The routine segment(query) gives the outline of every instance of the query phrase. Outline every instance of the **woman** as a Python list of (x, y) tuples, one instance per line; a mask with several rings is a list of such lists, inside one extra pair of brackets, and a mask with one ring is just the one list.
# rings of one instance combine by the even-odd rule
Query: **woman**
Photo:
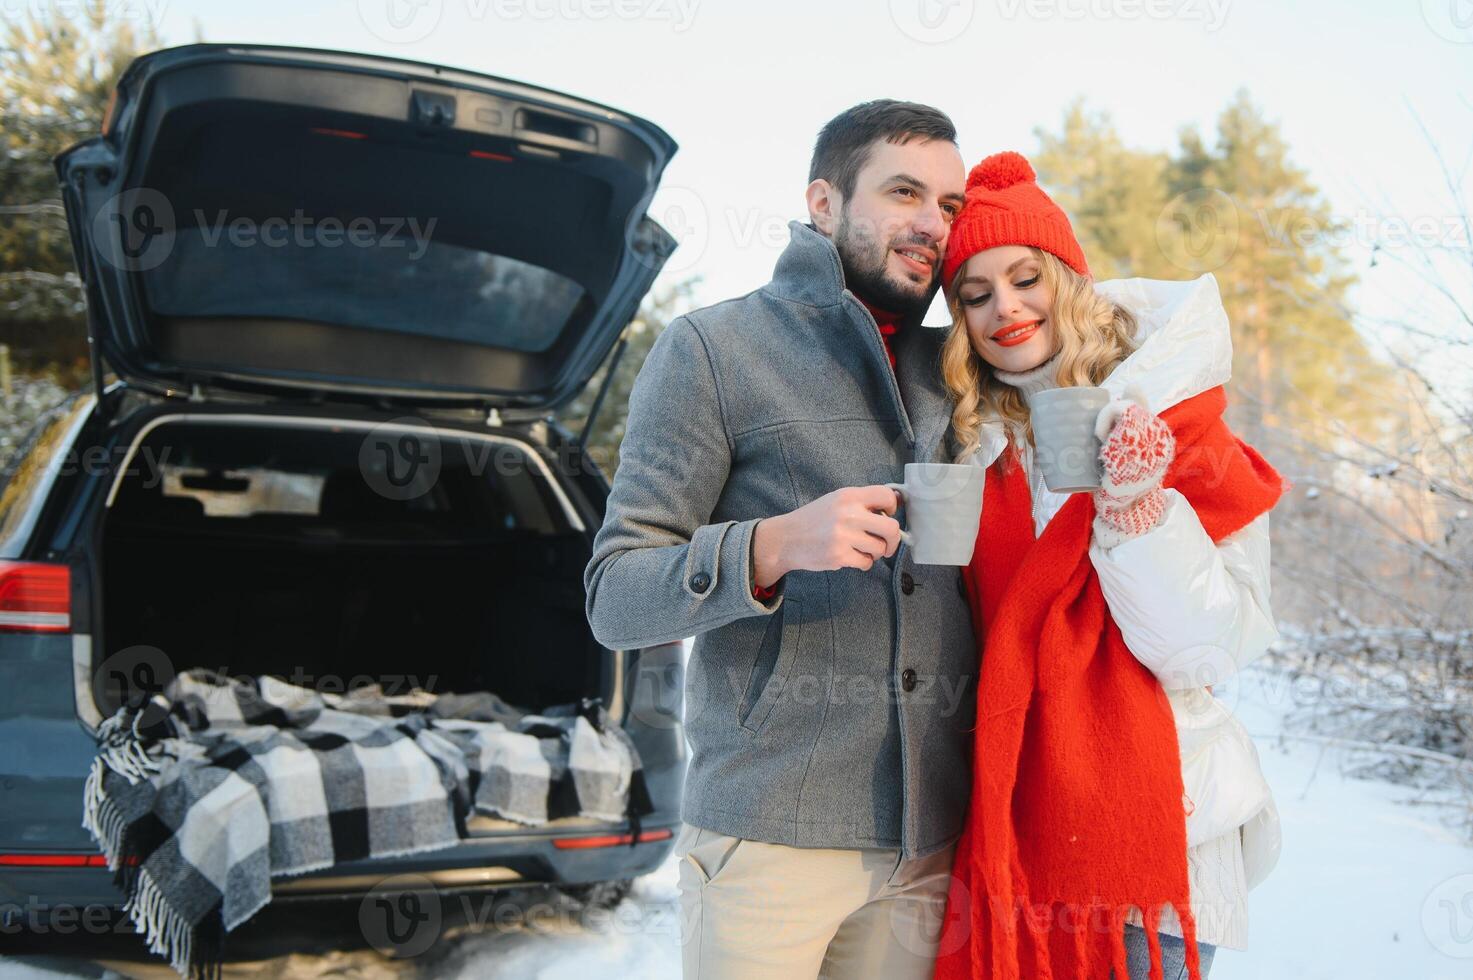
[[(969, 176), (966, 204), (953, 223), (943, 274), (954, 321), (941, 366), (953, 399), (957, 460), (987, 467), (981, 527), (967, 581), (981, 653), (972, 806), (957, 853), (937, 977), (1147, 977), (1206, 977), (1216, 947), (1247, 948), (1247, 891), (1266, 876), (1278, 857), (1278, 817), (1250, 737), (1210, 688), (1265, 651), (1276, 636), (1270, 609), (1268, 511), (1285, 489), (1279, 475), (1221, 421), (1232, 355), (1227, 320), (1211, 275), (1186, 283), (1134, 280), (1095, 284), (1066, 216), (1039, 187), (1025, 158), (1008, 152), (984, 159)], [(1102, 442), (1102, 489), (1068, 496), (1048, 491), (1036, 466), (1027, 398), (1057, 386), (1103, 386), (1113, 395), (1095, 424)]]

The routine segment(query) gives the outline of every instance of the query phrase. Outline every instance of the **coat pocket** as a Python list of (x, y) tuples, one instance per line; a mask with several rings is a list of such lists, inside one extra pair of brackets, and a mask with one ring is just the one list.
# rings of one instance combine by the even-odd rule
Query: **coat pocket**
[(754, 734), (762, 730), (788, 682), (792, 667), (797, 657), (801, 632), (802, 606), (790, 596), (786, 596), (780, 608), (768, 617), (767, 627), (755, 657), (738, 711), (738, 720), (741, 727)]

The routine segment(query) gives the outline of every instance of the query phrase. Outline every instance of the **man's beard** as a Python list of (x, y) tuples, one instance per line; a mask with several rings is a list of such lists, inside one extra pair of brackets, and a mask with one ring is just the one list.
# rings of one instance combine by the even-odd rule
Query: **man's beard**
[(919, 239), (881, 243), (859, 231), (850, 223), (847, 207), (841, 208), (840, 219), (833, 239), (840, 257), (846, 284), (857, 296), (880, 309), (897, 314), (903, 319), (913, 315), (924, 314), (934, 296), (940, 280), (939, 269), (934, 269), (930, 283), (922, 285), (908, 281), (900, 282), (887, 275), (888, 254), (891, 248), (912, 244), (935, 250), (935, 245), (927, 240)]

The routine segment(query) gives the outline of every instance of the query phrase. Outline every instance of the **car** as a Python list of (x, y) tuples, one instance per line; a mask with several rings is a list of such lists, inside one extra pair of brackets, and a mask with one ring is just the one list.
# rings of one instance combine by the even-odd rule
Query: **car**
[(681, 646), (612, 651), (597, 645), (585, 618), (582, 579), (610, 487), (583, 440), (555, 418), (623, 348), (621, 337), (676, 242), (645, 211), (677, 144), (656, 125), (614, 109), (521, 82), (393, 58), (280, 46), (193, 44), (141, 55), (121, 77), (99, 134), (56, 157), (76, 265), (85, 288), (94, 385), (44, 418), (0, 490), (0, 898), (9, 919), (33, 910), (121, 905), (106, 863), (81, 823), (84, 785), (102, 720), (186, 668), (273, 675), (327, 693), (378, 682), (386, 693), (489, 691), (528, 710), (598, 697), (638, 747), (654, 811), (637, 823), (566, 817), (535, 828), (478, 815), (454, 847), (390, 860), (354, 861), (273, 883), (275, 900), (360, 896), (400, 875), (445, 892), (547, 883), (594, 902), (616, 902), (631, 879), (659, 867), (673, 847), (687, 754), (680, 720)]

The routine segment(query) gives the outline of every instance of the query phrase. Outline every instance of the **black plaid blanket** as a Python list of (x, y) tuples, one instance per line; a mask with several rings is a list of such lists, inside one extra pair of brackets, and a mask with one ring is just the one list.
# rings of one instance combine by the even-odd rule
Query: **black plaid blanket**
[(84, 825), (97, 840), (127, 899), (125, 909), (153, 952), (165, 956), (180, 975), (218, 977), (225, 935), (269, 903), (271, 877), (300, 874), (354, 859), (392, 857), (445, 848), (466, 836), (466, 820), (473, 810), (534, 826), (571, 814), (631, 823), (637, 839), (639, 818), (652, 811), (637, 749), (596, 699), (526, 715), (489, 694), (383, 696), (374, 690), (345, 696), (321, 694), (269, 677), (227, 678), (208, 671), (185, 672), (144, 705), (122, 708), (99, 728), (99, 750), (86, 783)]

